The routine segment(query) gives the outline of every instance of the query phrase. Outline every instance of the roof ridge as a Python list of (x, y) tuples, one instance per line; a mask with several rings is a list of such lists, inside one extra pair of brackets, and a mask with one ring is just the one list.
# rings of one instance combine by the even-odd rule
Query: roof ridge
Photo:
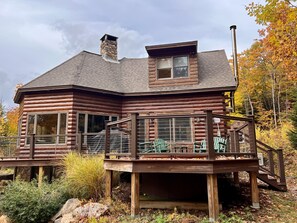
[(78, 67), (77, 66), (77, 70), (76, 74), (73, 75), (73, 83), (76, 84), (78, 83), (79, 77), (83, 67), (85, 61), (86, 55), (86, 53), (84, 52), (80, 53), (83, 55), (80, 55), (84, 57), (82, 58), (80, 63)]
[(82, 53), (84, 52), (82, 50), (81, 52), (76, 55), (75, 55), (72, 57), (68, 59), (62, 63), (47, 71), (41, 75), (40, 75), (32, 80), (21, 87), (21, 88), (25, 87), (31, 83), (41, 78), (52, 71), (68, 62), (73, 59), (77, 57)]

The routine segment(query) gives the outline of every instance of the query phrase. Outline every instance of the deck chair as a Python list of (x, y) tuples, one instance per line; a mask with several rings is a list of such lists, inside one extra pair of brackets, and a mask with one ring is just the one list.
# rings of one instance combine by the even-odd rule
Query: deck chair
[(203, 140), (199, 143), (200, 142), (194, 142), (194, 153), (205, 153), (206, 151), (206, 141), (205, 139)]
[(214, 148), (216, 152), (220, 153), (224, 153), (226, 152), (227, 144), (227, 139), (217, 136), (219, 137), (214, 137)]
[[(222, 137), (214, 137), (214, 146), (215, 152), (222, 153), (222, 152), (226, 152), (227, 144), (227, 139), (226, 139)], [(200, 144), (195, 142), (194, 145), (194, 152), (197, 153), (205, 153), (206, 151), (206, 139), (202, 140)]]
[(163, 139), (157, 138), (159, 139), (155, 139), (154, 143), (153, 141), (154, 152), (158, 153), (167, 152), (168, 152), (168, 145)]

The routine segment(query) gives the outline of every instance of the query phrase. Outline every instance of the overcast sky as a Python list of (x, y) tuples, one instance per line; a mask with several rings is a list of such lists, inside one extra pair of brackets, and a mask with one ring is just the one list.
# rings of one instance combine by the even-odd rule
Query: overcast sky
[(258, 38), (258, 31), (259, 27), (255, 24), (254, 19), (248, 16), (244, 6), (252, 1), (240, 0), (154, 0), (71, 0), (67, 1), (55, 0), (46, 1), (34, 0), (0, 0), (0, 99), (7, 108), (14, 106), (13, 99), (16, 84), (20, 83), (24, 84), (83, 50), (99, 53), (100, 38), (106, 33), (119, 37), (119, 58), (126, 57), (146, 57), (147, 55), (144, 47), (147, 45), (194, 40), (198, 40), (198, 51), (206, 51), (220, 49), (225, 49), (229, 58), (231, 54), (231, 34), (229, 27), (233, 24), (237, 24), (238, 53), (249, 48), (254, 39)]

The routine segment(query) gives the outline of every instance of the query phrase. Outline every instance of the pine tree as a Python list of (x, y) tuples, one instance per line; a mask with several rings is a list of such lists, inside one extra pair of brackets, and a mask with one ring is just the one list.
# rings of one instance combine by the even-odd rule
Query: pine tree
[(297, 90), (295, 90), (293, 94), (293, 98), (295, 102), (294, 102), (291, 115), (290, 114), (290, 119), (292, 123), (293, 127), (293, 129), (289, 131), (288, 135), (291, 143), (292, 147), (297, 150)]

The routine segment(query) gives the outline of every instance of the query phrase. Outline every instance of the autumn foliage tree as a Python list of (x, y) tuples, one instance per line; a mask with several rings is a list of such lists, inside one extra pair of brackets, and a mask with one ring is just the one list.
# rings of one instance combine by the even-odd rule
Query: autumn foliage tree
[(246, 8), (249, 15), (254, 17), (256, 22), (263, 27), (259, 31), (260, 39), (256, 40), (251, 47), (239, 55), (239, 69), (240, 83), (238, 91), (241, 107), (241, 111), (247, 113), (255, 115), (258, 122), (265, 128), (276, 127), (280, 125), (284, 119), (288, 118), (288, 105), (291, 100), (289, 97), (290, 94), (296, 86), (297, 76), (297, 9), (295, 5), (296, 1), (280, 0), (266, 0), (265, 4), (259, 4), (251, 3)]
[(0, 105), (0, 136), (13, 136), (17, 135), (18, 129), (17, 131), (18, 125), (18, 121), (19, 111), (18, 107), (13, 108), (9, 109), (8, 108), (7, 112), (1, 102)]

